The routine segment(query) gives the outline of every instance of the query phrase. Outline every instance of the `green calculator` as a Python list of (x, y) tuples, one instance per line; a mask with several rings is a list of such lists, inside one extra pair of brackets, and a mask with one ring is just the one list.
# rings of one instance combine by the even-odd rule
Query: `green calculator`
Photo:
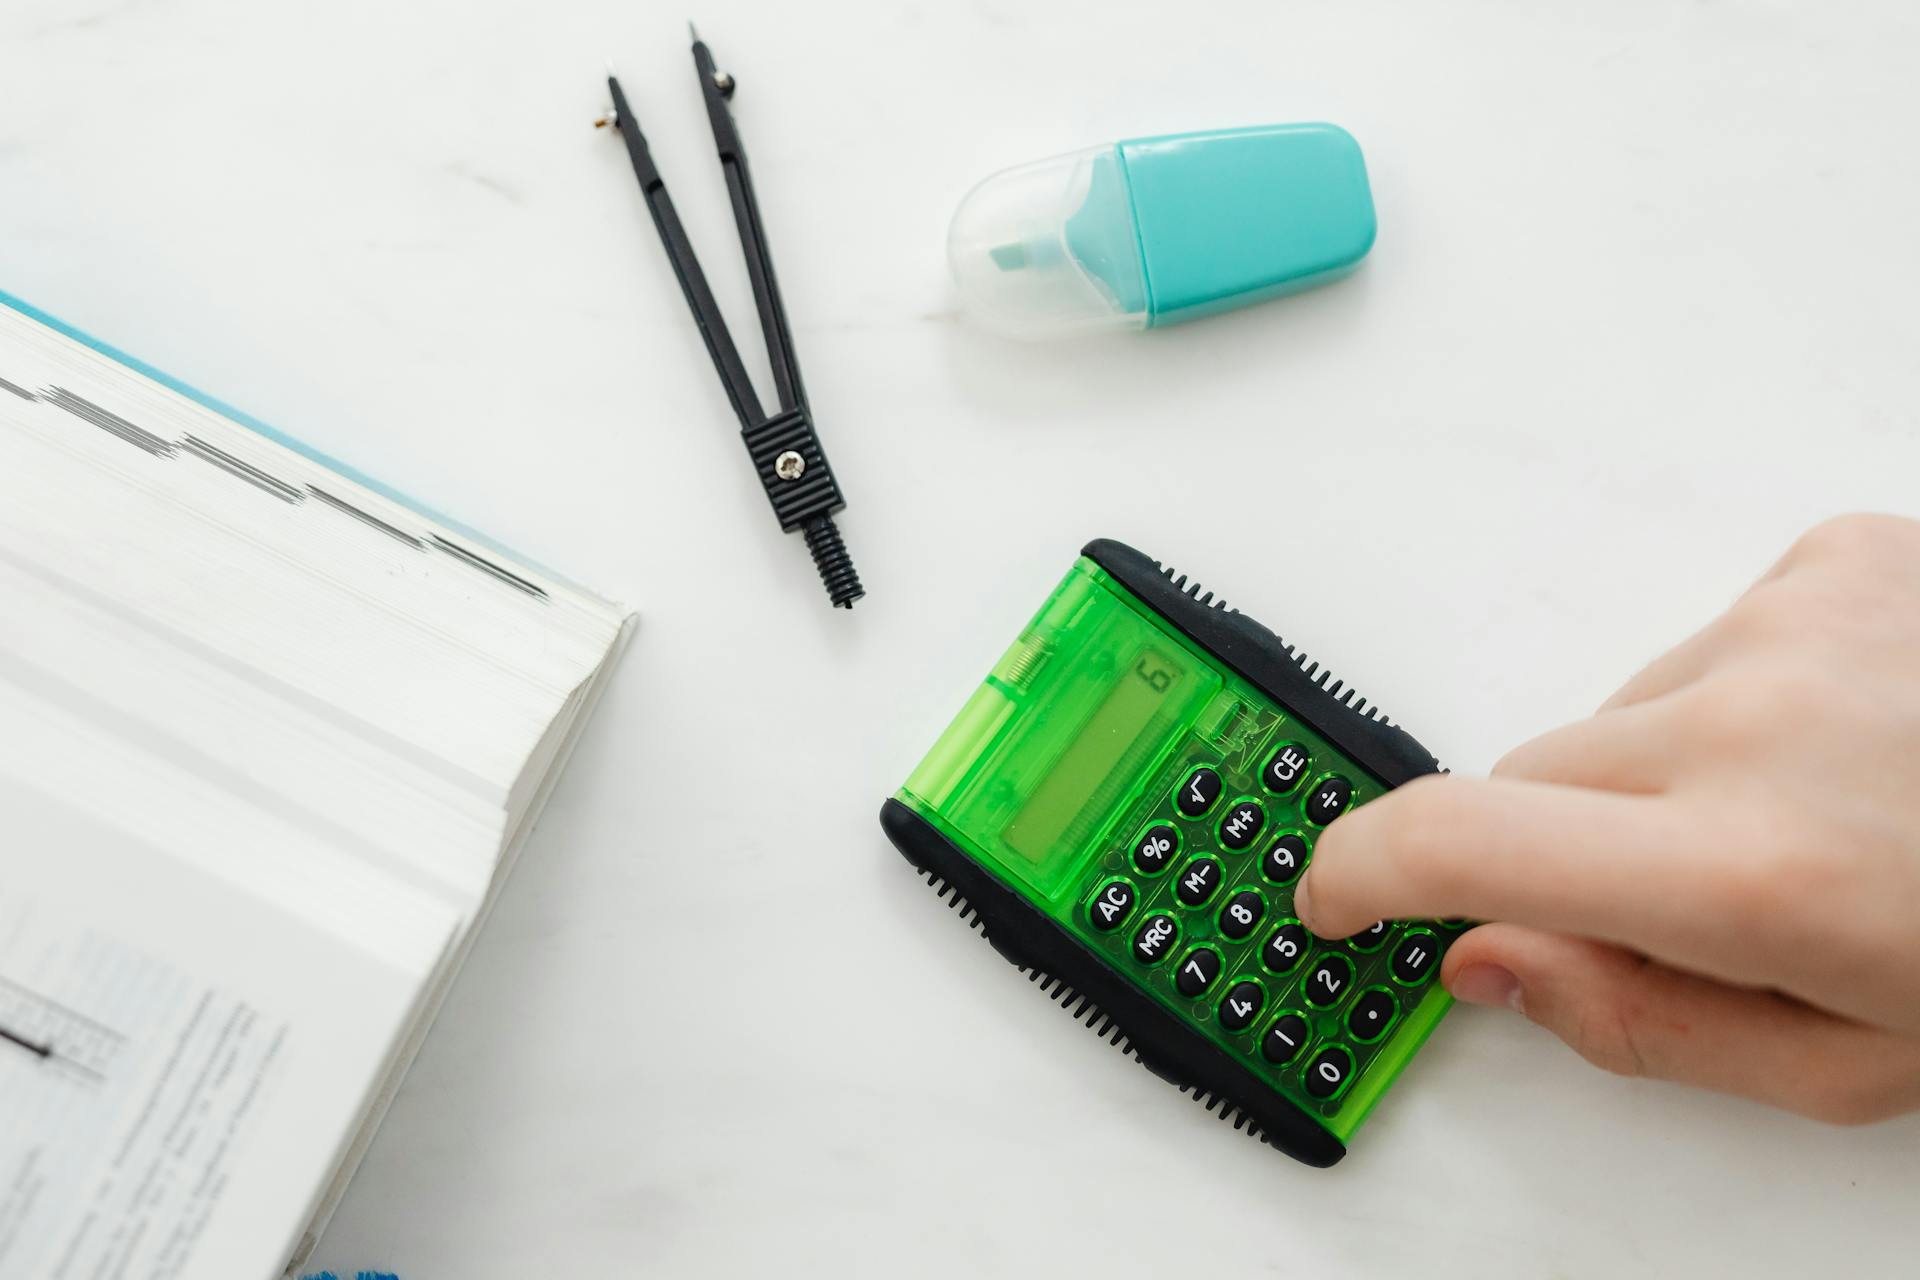
[(1320, 833), (1344, 812), (1439, 766), (1415, 740), (1279, 637), (1128, 546), (1095, 540), (881, 813), (883, 826), (904, 857), (1007, 958), (1081, 1020), (1214, 1111), (1309, 1165), (1329, 1166), (1452, 1003), (1435, 978), (1456, 922), (1386, 922), (1338, 943), (1315, 938), (1292, 914), (1292, 894)]

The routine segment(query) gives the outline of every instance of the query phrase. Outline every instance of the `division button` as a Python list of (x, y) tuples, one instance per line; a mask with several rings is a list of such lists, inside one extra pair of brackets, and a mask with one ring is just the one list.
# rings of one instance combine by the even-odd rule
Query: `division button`
[(1163, 913), (1149, 917), (1135, 934), (1132, 946), (1134, 958), (1144, 965), (1158, 964), (1171, 951), (1178, 937), (1178, 929), (1173, 917)]
[(1309, 1064), (1304, 1075), (1304, 1084), (1307, 1094), (1316, 1099), (1328, 1099), (1340, 1092), (1346, 1084), (1353, 1068), (1352, 1055), (1340, 1045), (1329, 1045), (1322, 1049)]
[(1240, 801), (1231, 807), (1220, 823), (1219, 838), (1223, 847), (1231, 851), (1244, 850), (1251, 845), (1265, 826), (1266, 816), (1264, 809), (1255, 801)]
[(1310, 1035), (1309, 1025), (1303, 1017), (1295, 1013), (1284, 1013), (1275, 1022), (1262, 1039), (1262, 1053), (1267, 1060), (1277, 1065), (1283, 1065), (1291, 1061), (1298, 1054)]
[(1242, 980), (1230, 988), (1220, 1007), (1219, 1018), (1222, 1027), (1229, 1032), (1237, 1033), (1249, 1026), (1258, 1015), (1264, 1001), (1264, 991), (1257, 982)]
[(1311, 757), (1302, 745), (1295, 743), (1281, 744), (1262, 771), (1261, 780), (1268, 789), (1278, 795), (1286, 795), (1295, 789), (1311, 766)]
[(1404, 937), (1391, 956), (1391, 969), (1396, 980), (1407, 985), (1417, 985), (1431, 975), (1439, 957), (1439, 949), (1436, 937), (1424, 932), (1416, 932)]
[(1381, 988), (1370, 988), (1362, 993), (1348, 1013), (1347, 1028), (1355, 1039), (1364, 1042), (1371, 1042), (1380, 1038), (1391, 1025), (1397, 1013), (1397, 1003), (1391, 993)]
[(1306, 818), (1315, 825), (1325, 826), (1346, 811), (1352, 799), (1352, 785), (1347, 779), (1339, 775), (1329, 775), (1318, 783), (1303, 806)]
[(1189, 998), (1197, 997), (1205, 992), (1219, 976), (1222, 963), (1218, 952), (1210, 948), (1201, 947), (1190, 952), (1182, 962), (1176, 974), (1176, 987), (1180, 994)]
[(1199, 907), (1207, 902), (1222, 883), (1223, 875), (1220, 863), (1213, 858), (1198, 858), (1187, 864), (1181, 874), (1176, 889), (1176, 896), (1179, 902), (1188, 907)]
[(1178, 834), (1173, 826), (1166, 824), (1157, 824), (1142, 834), (1132, 850), (1132, 856), (1135, 867), (1143, 874), (1150, 875), (1162, 870), (1179, 846)]
[(1094, 927), (1103, 932), (1110, 931), (1122, 924), (1130, 914), (1135, 904), (1136, 896), (1132, 885), (1123, 880), (1114, 880), (1106, 885), (1093, 900), (1089, 910), (1089, 918)]
[(1279, 837), (1269, 849), (1262, 861), (1262, 875), (1275, 884), (1288, 884), (1297, 878), (1306, 865), (1311, 850), (1302, 836), (1289, 834)]
[(1181, 785), (1176, 795), (1176, 806), (1181, 814), (1190, 818), (1200, 817), (1206, 813), (1218, 799), (1222, 791), (1222, 780), (1215, 770), (1203, 766), (1193, 770)]
[(1236, 941), (1246, 938), (1264, 915), (1265, 905), (1261, 896), (1257, 891), (1249, 889), (1236, 893), (1222, 909), (1218, 922), (1221, 933), (1230, 940)]

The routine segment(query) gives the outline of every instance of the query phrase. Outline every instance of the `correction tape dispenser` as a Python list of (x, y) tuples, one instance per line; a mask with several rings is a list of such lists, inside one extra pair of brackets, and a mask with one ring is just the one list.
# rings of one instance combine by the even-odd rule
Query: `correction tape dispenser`
[(996, 173), (972, 189), (957, 209), (949, 232), (949, 261), (968, 310), (994, 329), (1023, 338), (1046, 338), (1110, 330), (1145, 329), (1205, 316), (1320, 285), (1352, 272), (1374, 242), (1376, 223), (1364, 161), (1354, 137), (1330, 123), (1265, 126), (1137, 139), (1062, 155)]

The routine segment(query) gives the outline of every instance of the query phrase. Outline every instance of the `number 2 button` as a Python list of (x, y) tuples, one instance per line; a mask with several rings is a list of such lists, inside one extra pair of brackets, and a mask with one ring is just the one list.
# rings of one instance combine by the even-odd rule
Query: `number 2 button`
[(1307, 976), (1303, 989), (1303, 998), (1311, 1005), (1322, 1009), (1335, 1004), (1344, 994), (1353, 977), (1353, 965), (1342, 956), (1329, 955), (1321, 958)]

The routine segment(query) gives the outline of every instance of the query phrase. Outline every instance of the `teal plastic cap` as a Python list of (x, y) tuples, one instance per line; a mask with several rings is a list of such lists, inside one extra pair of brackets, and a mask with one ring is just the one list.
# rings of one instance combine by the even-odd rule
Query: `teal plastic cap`
[(949, 229), (949, 260), (967, 309), (992, 327), (1016, 336), (1037, 338), (1116, 329), (1139, 329), (1191, 319), (1313, 287), (1349, 273), (1371, 249), (1377, 227), (1363, 157), (1353, 136), (1333, 124), (1292, 124), (1137, 139), (1060, 156), (994, 174), (964, 198)]

